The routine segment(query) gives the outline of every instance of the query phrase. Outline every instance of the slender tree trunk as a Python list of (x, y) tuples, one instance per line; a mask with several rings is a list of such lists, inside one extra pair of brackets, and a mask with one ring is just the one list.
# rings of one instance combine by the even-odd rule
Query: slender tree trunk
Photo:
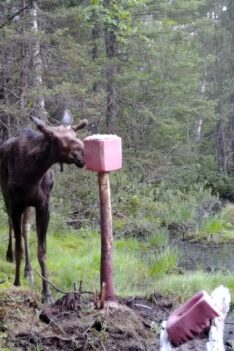
[[(4, 30), (3, 28), (0, 32), (0, 38), (1, 42), (0, 51), (1, 52), (0, 63), (0, 105), (8, 106), (8, 91), (7, 87), (9, 79), (8, 75), (7, 64), (9, 58), (9, 54), (4, 42), (5, 37)], [(4, 108), (2, 108), (0, 112), (0, 122), (1, 138), (0, 143), (9, 137), (10, 137), (10, 131), (11, 119), (9, 115), (8, 115), (4, 112)]]
[(216, 108), (216, 112), (219, 118), (217, 125), (217, 144), (216, 142), (217, 149), (218, 165), (220, 172), (225, 174), (227, 173), (226, 164), (226, 144), (225, 125), (223, 113), (223, 71), (221, 59), (220, 52), (222, 52), (222, 39), (216, 30), (215, 38), (216, 52), (216, 73), (215, 71), (216, 79), (216, 94), (218, 101), (218, 103)]
[[(27, 54), (27, 50), (25, 40), (24, 41), (25, 35), (25, 12), (26, 10), (25, 9), (22, 13), (22, 34), (23, 42), (21, 46), (21, 53), (22, 63), (20, 75), (21, 80), (20, 95), (20, 104), (22, 108), (26, 107), (27, 103), (26, 93), (27, 83), (27, 60), (26, 62)], [(25, 8), (26, 4), (26, 0), (22, 0), (21, 5), (22, 8)]]
[[(92, 40), (93, 44), (92, 53), (92, 59), (93, 61), (97, 60), (99, 55), (98, 50), (98, 46), (97, 41), (100, 35), (100, 29), (98, 25), (94, 19), (94, 23), (92, 31)], [(97, 82), (94, 82), (93, 86), (93, 90), (95, 94), (98, 90), (98, 86)], [(95, 15), (94, 13), (93, 18)]]
[(92, 15), (92, 21), (93, 25), (92, 32), (92, 41), (93, 45), (92, 52), (92, 59), (95, 60), (99, 57), (98, 47), (97, 40), (99, 39), (101, 30), (100, 26), (97, 21), (96, 18), (97, 15), (95, 11), (94, 11)]
[(202, 130), (203, 120), (201, 117), (198, 121), (197, 119), (196, 128), (195, 142), (196, 144), (200, 143), (201, 139), (201, 134)]
[(227, 172), (226, 166), (225, 145), (225, 140), (224, 123), (221, 117), (217, 125), (217, 148), (218, 160), (218, 164), (220, 172), (226, 174)]
[[(202, 116), (196, 121), (195, 132), (195, 142), (196, 144), (200, 143), (201, 139), (201, 135), (202, 131), (203, 120)], [(204, 78), (202, 82), (201, 83), (200, 94), (201, 92), (201, 98), (204, 99), (206, 83), (205, 77), (205, 73), (204, 76)]]
[[(198, 144), (200, 143), (201, 139), (202, 130), (203, 122), (203, 116), (200, 116), (196, 122), (195, 131), (195, 143)], [(207, 64), (205, 61), (203, 68), (203, 78), (200, 84), (200, 91), (201, 99), (204, 100), (206, 91), (207, 69)], [(207, 17), (209, 17), (209, 13), (208, 12)]]
[(227, 11), (228, 11), (229, 18), (230, 34), (230, 52), (231, 72), (231, 79), (232, 85), (231, 83), (230, 102), (230, 114), (229, 118), (230, 124), (231, 133), (230, 138), (231, 138), (230, 147), (231, 156), (230, 158), (232, 162), (231, 169), (228, 169), (228, 171), (232, 171), (234, 168), (234, 4), (233, 0), (229, 0), (228, 7)]
[(106, 26), (105, 29), (105, 38), (106, 56), (107, 60), (106, 75), (106, 91), (107, 95), (106, 108), (106, 124), (108, 133), (115, 133), (115, 127), (117, 115), (117, 92), (116, 77), (118, 69), (115, 60), (117, 56), (117, 43), (116, 34), (113, 28)]
[[(33, 52), (33, 61), (35, 73), (34, 82), (39, 91), (40, 89), (43, 85), (42, 75), (43, 69), (43, 63), (41, 57), (40, 48), (40, 44), (39, 40), (37, 36), (39, 31), (38, 24), (38, 12), (39, 10), (38, 5), (36, 0), (32, 1), (32, 7), (31, 11), (33, 27), (33, 31), (35, 34), (35, 40)], [(47, 119), (47, 113), (45, 107), (45, 101), (43, 96), (39, 95), (35, 102), (34, 107), (36, 110), (41, 119)]]

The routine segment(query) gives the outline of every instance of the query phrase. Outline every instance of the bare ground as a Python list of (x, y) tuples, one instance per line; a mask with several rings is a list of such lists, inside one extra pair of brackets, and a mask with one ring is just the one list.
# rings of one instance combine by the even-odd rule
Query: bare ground
[[(38, 305), (38, 296), (28, 290), (12, 288), (6, 291), (0, 292), (0, 350), (13, 351), (55, 351), (59, 350), (68, 351), (86, 351), (90, 350), (117, 351), (159, 351), (159, 335), (161, 322), (168, 316), (178, 302), (155, 294), (148, 298), (139, 298), (119, 299), (118, 306), (110, 306), (100, 310), (95, 309), (90, 295), (70, 295), (49, 306)], [(226, 351), (233, 351), (231, 344), (234, 338), (234, 321), (228, 318), (225, 333)], [(205, 340), (195, 340), (177, 348), (178, 351), (185, 351), (189, 350), (198, 351), (205, 350)]]

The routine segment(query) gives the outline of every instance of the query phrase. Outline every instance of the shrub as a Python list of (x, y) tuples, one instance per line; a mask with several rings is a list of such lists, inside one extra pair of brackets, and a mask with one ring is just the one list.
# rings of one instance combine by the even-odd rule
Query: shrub
[(227, 205), (223, 208), (223, 209), (221, 213), (221, 217), (226, 223), (230, 223), (233, 227), (234, 225), (234, 206), (233, 204), (229, 204)]

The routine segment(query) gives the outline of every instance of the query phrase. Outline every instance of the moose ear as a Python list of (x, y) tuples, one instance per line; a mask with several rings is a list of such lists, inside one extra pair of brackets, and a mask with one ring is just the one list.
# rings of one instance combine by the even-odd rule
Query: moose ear
[(85, 120), (81, 120), (78, 125), (72, 127), (73, 130), (75, 131), (85, 128), (88, 124), (88, 120), (84, 119)]
[(30, 117), (30, 118), (41, 132), (44, 134), (51, 136), (51, 134), (52, 134), (49, 126), (47, 126), (46, 122), (39, 119), (35, 117)]
[(66, 109), (63, 114), (62, 119), (62, 124), (68, 127), (71, 126), (71, 125), (73, 121), (73, 117), (69, 109)]

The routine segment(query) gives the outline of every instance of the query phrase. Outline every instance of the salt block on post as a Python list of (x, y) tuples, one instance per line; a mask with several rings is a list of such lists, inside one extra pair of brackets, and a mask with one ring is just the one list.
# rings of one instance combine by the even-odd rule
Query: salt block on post
[(121, 138), (115, 135), (92, 135), (84, 139), (84, 156), (86, 168), (88, 170), (98, 172), (108, 172), (120, 169), (122, 168), (122, 145)]
[(179, 308), (170, 315), (168, 319), (166, 328), (171, 344), (176, 347), (184, 343), (197, 337), (209, 329), (211, 324), (211, 320), (216, 317), (220, 317), (220, 313), (210, 296), (204, 291), (201, 291), (196, 294), (192, 298)]

